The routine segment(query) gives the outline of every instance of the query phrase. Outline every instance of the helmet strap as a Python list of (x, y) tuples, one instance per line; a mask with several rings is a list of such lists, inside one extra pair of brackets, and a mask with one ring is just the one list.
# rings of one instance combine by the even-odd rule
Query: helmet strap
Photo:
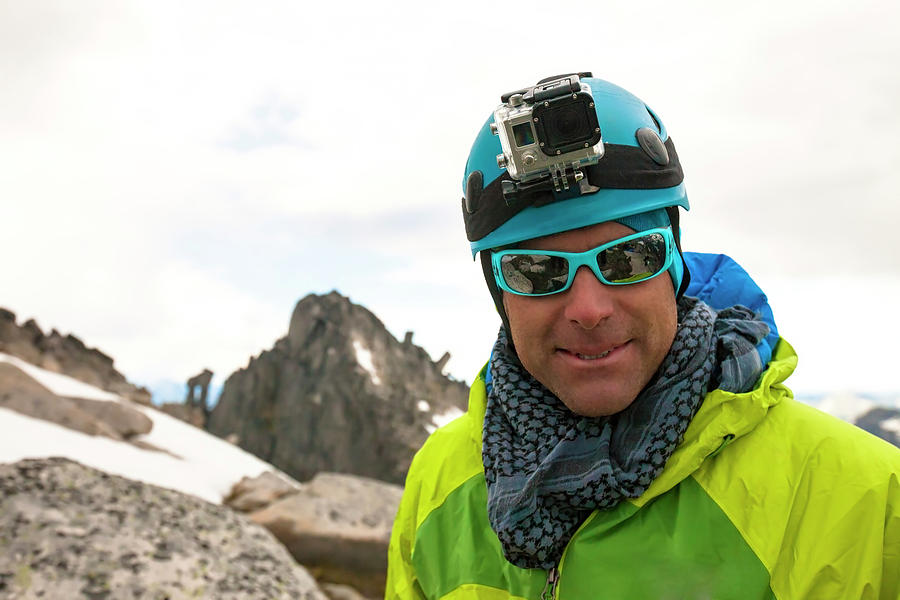
[(683, 266), (683, 273), (680, 286), (676, 293), (676, 302), (678, 302), (684, 295), (690, 283), (691, 278), (689, 269), (685, 261), (680, 241), (680, 215), (677, 206), (670, 206), (665, 208), (671, 224), (672, 230), (679, 256)]
[(495, 305), (497, 311), (501, 318), (503, 327), (507, 333), (508, 346), (512, 356), (517, 356), (513, 344), (511, 330), (508, 317), (503, 304), (503, 291), (498, 288), (493, 274), (493, 270), (491, 262), (491, 250), (484, 250), (480, 252), (480, 257), (483, 274), (488, 288)]

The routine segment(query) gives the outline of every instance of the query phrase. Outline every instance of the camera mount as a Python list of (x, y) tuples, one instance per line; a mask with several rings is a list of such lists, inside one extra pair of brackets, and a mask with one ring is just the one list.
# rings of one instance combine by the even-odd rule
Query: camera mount
[(503, 152), (497, 156), (497, 165), (508, 172), (511, 179), (503, 184), (503, 194), (507, 203), (514, 202), (520, 195), (541, 190), (552, 190), (557, 193), (565, 193), (585, 177), (582, 168), (597, 163), (604, 153), (604, 147), (590, 87), (579, 79), (591, 73), (578, 73), (543, 80), (534, 86), (501, 95), (502, 104), (495, 110), (491, 131), (499, 136)]

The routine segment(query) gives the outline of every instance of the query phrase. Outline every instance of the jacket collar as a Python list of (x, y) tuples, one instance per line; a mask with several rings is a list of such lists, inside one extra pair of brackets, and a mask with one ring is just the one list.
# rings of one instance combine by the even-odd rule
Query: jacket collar
[[(782, 338), (778, 342), (772, 359), (754, 390), (743, 393), (733, 393), (718, 389), (708, 393), (685, 433), (684, 438), (669, 459), (664, 470), (641, 497), (630, 501), (640, 506), (671, 489), (702, 466), (704, 461), (712, 457), (725, 446), (753, 431), (765, 417), (769, 409), (793, 395), (783, 383), (797, 366), (797, 355), (792, 346)], [(485, 382), (488, 367), (486, 364), (470, 389), (468, 411), (466, 417), (473, 422), (469, 428), (478, 447), (482, 445), (481, 434), (485, 415), (487, 396)]]

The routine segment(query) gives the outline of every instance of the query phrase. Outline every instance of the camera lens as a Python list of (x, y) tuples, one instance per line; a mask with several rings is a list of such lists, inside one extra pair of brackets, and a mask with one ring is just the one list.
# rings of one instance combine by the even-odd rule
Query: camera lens
[(541, 151), (547, 156), (556, 156), (595, 145), (601, 139), (597, 117), (591, 96), (586, 94), (577, 94), (552, 99), (536, 104), (534, 110), (535, 128)]
[(592, 133), (583, 104), (579, 103), (561, 107), (548, 113), (544, 116), (547, 135), (547, 142), (554, 147), (558, 147), (590, 138)]

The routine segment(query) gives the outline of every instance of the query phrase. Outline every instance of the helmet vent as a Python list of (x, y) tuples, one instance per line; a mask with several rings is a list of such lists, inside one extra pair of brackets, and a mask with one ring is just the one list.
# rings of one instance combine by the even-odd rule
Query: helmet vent
[(656, 163), (661, 166), (667, 166), (669, 163), (669, 158), (668, 151), (656, 132), (652, 129), (648, 127), (638, 128), (635, 134), (638, 143), (647, 155)]
[(463, 202), (465, 209), (468, 214), (473, 214), (478, 210), (480, 197), (483, 190), (483, 174), (479, 169), (469, 174), (466, 183), (466, 194)]

